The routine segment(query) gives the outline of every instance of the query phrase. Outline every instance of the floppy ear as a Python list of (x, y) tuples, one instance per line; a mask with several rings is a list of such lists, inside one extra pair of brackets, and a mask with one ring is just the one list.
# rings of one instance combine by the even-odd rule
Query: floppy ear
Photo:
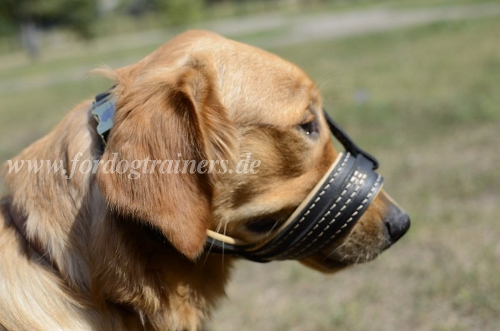
[[(234, 127), (228, 119), (226, 109), (221, 103), (215, 85), (215, 74), (212, 68), (201, 63), (192, 61), (179, 69), (171, 70), (159, 69), (144, 71), (132, 81), (126, 74), (121, 82), (120, 77), (123, 72), (118, 71), (117, 84), (113, 92), (116, 102), (115, 124), (110, 134), (97, 175), (98, 184), (112, 211), (147, 223), (159, 229), (177, 250), (189, 258), (194, 259), (202, 252), (211, 211), (211, 203), (214, 174), (198, 173), (197, 169), (192, 173), (192, 162), (198, 166), (202, 160), (232, 160), (237, 154), (233, 145), (236, 135)], [(141, 168), (136, 170), (139, 174), (124, 170), (125, 162), (136, 168), (141, 160)], [(121, 169), (109, 170), (109, 162), (119, 165), (122, 160)], [(175, 161), (179, 161), (180, 174), (175, 172)], [(182, 171), (185, 163), (189, 162), (186, 171)], [(153, 167), (153, 161), (163, 163)]]

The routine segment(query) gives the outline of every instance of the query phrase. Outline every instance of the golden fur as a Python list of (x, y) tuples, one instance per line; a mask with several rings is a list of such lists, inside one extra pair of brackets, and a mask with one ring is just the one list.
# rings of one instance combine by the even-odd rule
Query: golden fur
[[(0, 330), (18, 331), (65, 330), (200, 330), (210, 311), (223, 295), (233, 258), (203, 253), (206, 229), (222, 229), (244, 240), (259, 240), (264, 235), (247, 230), (243, 225), (256, 219), (271, 216), (278, 221), (286, 219), (323, 175), (337, 155), (321, 112), (321, 96), (314, 83), (297, 67), (267, 52), (229, 40), (208, 32), (194, 31), (180, 35), (137, 63), (115, 71), (100, 71), (114, 80), (113, 94), (117, 102), (116, 122), (103, 155), (99, 155), (99, 137), (95, 130), (96, 122), (89, 112), (91, 100), (79, 104), (50, 133), (21, 152), (12, 160), (65, 160), (66, 168), (78, 153), (84, 153), (80, 160), (110, 160), (115, 152), (123, 160), (144, 159), (163, 160), (176, 159), (178, 154), (189, 160), (228, 160), (232, 165), (248, 153), (263, 162), (257, 174), (190, 174), (162, 175), (155, 171), (132, 181), (124, 174), (105, 172), (101, 166), (95, 174), (76, 173), (69, 180), (61, 173), (5, 173), (9, 194), (0, 203)], [(329, 272), (359, 260), (371, 260), (388, 245), (383, 221), (389, 200), (380, 195), (347, 237), (323, 252), (302, 262), (314, 268)], [(311, 116), (320, 123), (319, 138), (311, 140), (296, 128)], [(23, 220), (25, 235), (17, 230), (14, 221), (15, 216)], [(170, 242), (165, 244), (153, 234), (156, 230)]]

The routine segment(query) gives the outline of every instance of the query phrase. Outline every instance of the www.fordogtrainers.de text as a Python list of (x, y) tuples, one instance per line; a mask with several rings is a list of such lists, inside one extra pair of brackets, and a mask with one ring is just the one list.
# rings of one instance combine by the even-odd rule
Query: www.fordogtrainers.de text
[(209, 174), (213, 173), (218, 174), (246, 174), (244, 173), (256, 174), (262, 161), (257, 159), (252, 159), (251, 153), (246, 153), (243, 158), (232, 167), (228, 160), (188, 160), (182, 159), (182, 154), (177, 154), (178, 159), (172, 160), (151, 160), (149, 157), (141, 160), (131, 160), (119, 159), (118, 153), (112, 153), (113, 157), (107, 161), (90, 159), (82, 159), (83, 153), (79, 152), (68, 163), (61, 159), (55, 160), (7, 160), (8, 172), (16, 174), (25, 170), (29, 173), (35, 173), (44, 172), (48, 173), (61, 174), (67, 179), (71, 179), (76, 173), (85, 174), (94, 174), (100, 171), (107, 173), (111, 173), (126, 174), (128, 179), (136, 179), (144, 175), (156, 173), (165, 174)]

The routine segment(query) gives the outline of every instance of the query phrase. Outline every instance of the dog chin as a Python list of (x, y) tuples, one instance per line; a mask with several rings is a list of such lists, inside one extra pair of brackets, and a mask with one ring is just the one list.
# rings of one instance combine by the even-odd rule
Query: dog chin
[(383, 247), (382, 249), (378, 250), (361, 251), (356, 253), (352, 252), (351, 253), (341, 252), (338, 250), (327, 252), (322, 252), (313, 256), (299, 261), (303, 264), (313, 269), (326, 273), (334, 273), (354, 265), (369, 262), (373, 260), (389, 246), (388, 244), (387, 247)]
[(323, 273), (335, 273), (344, 269), (350, 266), (350, 265), (339, 261), (327, 258), (326, 259), (322, 257), (315, 256), (311, 257), (301, 260), (299, 262), (308, 267)]

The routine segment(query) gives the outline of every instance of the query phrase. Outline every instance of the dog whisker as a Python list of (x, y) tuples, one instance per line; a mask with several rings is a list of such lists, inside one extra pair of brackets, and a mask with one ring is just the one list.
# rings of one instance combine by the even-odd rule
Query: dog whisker
[[(221, 257), (222, 261), (222, 266), (224, 265), (225, 249), (225, 245), (223, 242), (222, 251)], [(227, 232), (227, 228), (228, 222), (225, 222), (224, 224), (223, 235), (226, 235)]]
[(343, 243), (329, 253), (324, 259), (324, 261), (325, 261), (331, 257), (335, 254), (342, 248), (347, 244), (345, 242)]

